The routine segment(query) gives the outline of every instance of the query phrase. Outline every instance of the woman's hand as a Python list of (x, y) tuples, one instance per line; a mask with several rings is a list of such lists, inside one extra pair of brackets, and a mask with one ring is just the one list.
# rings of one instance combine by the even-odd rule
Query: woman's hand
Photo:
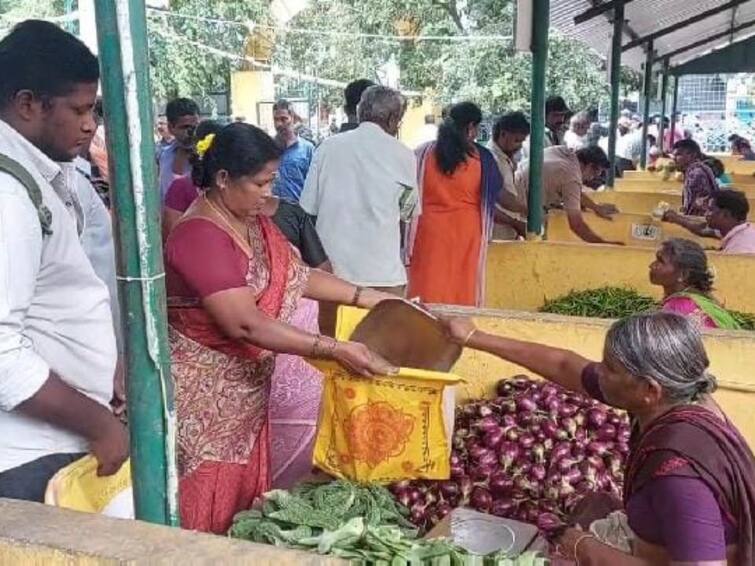
[(662, 217), (662, 221), (675, 224), (679, 224), (681, 216), (680, 214), (673, 210), (667, 210)]
[(359, 299), (356, 306), (360, 308), (371, 309), (384, 300), (397, 300), (400, 298), (395, 295), (369, 288), (363, 288), (359, 296)]
[(559, 554), (565, 558), (571, 560), (577, 560), (577, 556), (574, 551), (578, 552), (580, 557), (584, 557), (582, 546), (588, 541), (587, 539), (595, 537), (588, 532), (583, 531), (577, 528), (567, 528), (557, 541), (557, 546)]
[(366, 377), (370, 377), (376, 374), (383, 375), (392, 375), (398, 373), (398, 368), (393, 366), (380, 356), (371, 351), (367, 346), (356, 342), (338, 342), (332, 354), (334, 359), (347, 370), (352, 373)]
[(472, 336), (478, 329), (470, 318), (457, 317), (443, 317), (442, 315), (439, 319), (449, 339), (453, 342), (459, 345), (466, 346)]

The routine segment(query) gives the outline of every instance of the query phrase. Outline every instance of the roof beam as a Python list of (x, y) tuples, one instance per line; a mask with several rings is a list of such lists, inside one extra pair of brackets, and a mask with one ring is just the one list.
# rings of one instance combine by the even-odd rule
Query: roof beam
[(635, 48), (650, 40), (655, 40), (660, 37), (664, 36), (713, 16), (720, 13), (733, 8), (747, 1), (748, 0), (730, 0), (729, 2), (696, 15), (685, 20), (649, 34), (636, 40), (631, 41), (623, 46), (622, 50), (625, 51)]
[(584, 12), (575, 16), (574, 21), (575, 25), (578, 25), (595, 18), (600, 15), (613, 10), (618, 5), (625, 5), (634, 0), (610, 0), (605, 2), (595, 5)]
[(655, 58), (654, 62), (661, 61), (666, 58), (670, 59), (678, 55), (688, 51), (705, 45), (716, 40), (725, 38), (728, 36), (732, 36), (738, 32), (755, 26), (755, 19), (745, 22), (725, 31), (717, 33), (692, 43), (688, 45), (660, 55)]

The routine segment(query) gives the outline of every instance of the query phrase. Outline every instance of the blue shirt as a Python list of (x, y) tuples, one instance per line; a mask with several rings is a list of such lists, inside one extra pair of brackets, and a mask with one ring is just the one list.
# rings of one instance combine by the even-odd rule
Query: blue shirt
[(188, 164), (183, 172), (176, 174), (173, 170), (176, 153), (179, 147), (178, 143), (174, 141), (170, 144), (166, 146), (161, 150), (158, 150), (159, 182), (161, 205), (164, 204), (168, 189), (173, 181), (177, 178), (191, 173), (191, 166)]
[(281, 158), (278, 172), (278, 176), (274, 188), (274, 194), (280, 197), (298, 202), (303, 189), (305, 180), (311, 163), (314, 151), (314, 145), (306, 140), (298, 137), (296, 142), (286, 148)]

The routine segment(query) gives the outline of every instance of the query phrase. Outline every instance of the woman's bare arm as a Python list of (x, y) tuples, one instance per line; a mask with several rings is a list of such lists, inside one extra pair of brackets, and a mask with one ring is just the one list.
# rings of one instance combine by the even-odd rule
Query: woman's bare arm
[(456, 342), (471, 348), (486, 352), (526, 368), (559, 385), (578, 392), (585, 392), (582, 383), (582, 372), (591, 361), (571, 351), (530, 342), (516, 340), (490, 334), (477, 330), (471, 320), (460, 318), (442, 320), (450, 336)]

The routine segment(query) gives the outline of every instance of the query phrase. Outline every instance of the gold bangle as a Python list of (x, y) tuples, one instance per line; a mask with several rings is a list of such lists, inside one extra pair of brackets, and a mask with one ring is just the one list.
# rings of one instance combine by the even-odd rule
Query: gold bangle
[(359, 286), (357, 286), (354, 293), (351, 303), (351, 306), (358, 307), (359, 305), (359, 300), (364, 289), (363, 287)]
[(464, 339), (463, 344), (464, 346), (468, 345), (469, 342), (478, 329), (477, 328), (473, 328)]
[(573, 552), (575, 561), (577, 566), (579, 566), (580, 562), (579, 558), (577, 553), (578, 553), (579, 546), (584, 540), (589, 539), (595, 539), (594, 535), (590, 533), (585, 533), (580, 536), (576, 541), (573, 548)]

